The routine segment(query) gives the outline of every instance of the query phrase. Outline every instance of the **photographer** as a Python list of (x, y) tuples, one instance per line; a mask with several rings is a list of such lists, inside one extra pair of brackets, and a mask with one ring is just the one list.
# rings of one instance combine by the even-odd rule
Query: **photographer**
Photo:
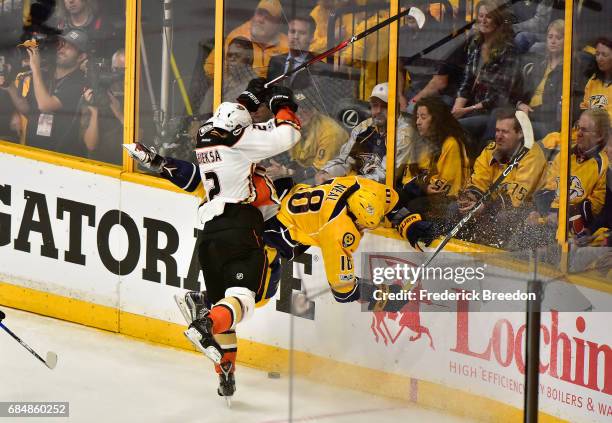
[(46, 75), (41, 68), (41, 55), (37, 43), (31, 43), (26, 46), (29, 59), (29, 64), (32, 74), (32, 87), (25, 98), (21, 97), (13, 84), (3, 88), (8, 91), (11, 100), (18, 111), (27, 116), (26, 139), (26, 144), (32, 146), (62, 153), (86, 157), (86, 150), (85, 146), (78, 137), (78, 108), (85, 82), (83, 73), (79, 69), (82, 62), (86, 60), (87, 38), (86, 34), (79, 30), (72, 30), (60, 36), (56, 54), (56, 66), (52, 75)]
[(86, 103), (81, 118), (81, 124), (82, 138), (89, 152), (89, 158), (118, 165), (122, 164), (123, 116), (123, 85), (125, 70), (125, 51), (121, 49), (113, 54), (111, 62), (111, 73), (103, 72), (92, 77), (88, 74), (88, 81), (96, 80), (85, 90), (84, 97)]

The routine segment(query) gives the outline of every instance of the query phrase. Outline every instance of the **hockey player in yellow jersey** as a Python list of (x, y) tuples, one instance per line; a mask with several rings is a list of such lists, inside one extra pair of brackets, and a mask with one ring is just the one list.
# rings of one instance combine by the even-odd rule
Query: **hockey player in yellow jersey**
[(322, 252), (325, 270), (334, 298), (339, 302), (350, 302), (359, 299), (358, 278), (354, 273), (353, 254), (357, 249), (364, 231), (377, 228), (386, 222), (396, 228), (402, 237), (408, 240), (415, 247), (420, 240), (428, 245), (435, 236), (432, 223), (423, 220), (419, 214), (410, 213), (407, 209), (398, 204), (398, 194), (392, 188), (368, 179), (356, 176), (346, 176), (332, 179), (320, 185), (314, 186), (298, 184), (283, 198), (278, 215), (265, 223), (264, 240), (266, 244), (277, 249), (282, 257), (291, 259), (302, 253), (310, 246), (318, 246)]

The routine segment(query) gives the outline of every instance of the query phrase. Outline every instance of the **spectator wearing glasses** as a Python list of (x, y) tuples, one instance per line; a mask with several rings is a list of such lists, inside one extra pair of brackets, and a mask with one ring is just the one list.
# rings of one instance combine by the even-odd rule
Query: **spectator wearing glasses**
[[(581, 226), (589, 227), (600, 214), (604, 208), (606, 193), (606, 180), (609, 164), (609, 160), (605, 150), (606, 143), (610, 133), (610, 117), (606, 111), (599, 109), (585, 110), (581, 115), (576, 126), (576, 143), (572, 148), (570, 158), (569, 205), (569, 222), (580, 221)], [(536, 210), (529, 215), (529, 222), (533, 225), (545, 223), (549, 226), (556, 227), (559, 205), (560, 154), (557, 156), (548, 170), (543, 188), (535, 194), (535, 202)], [(572, 224), (570, 228), (570, 234), (579, 237), (585, 235), (578, 227)]]

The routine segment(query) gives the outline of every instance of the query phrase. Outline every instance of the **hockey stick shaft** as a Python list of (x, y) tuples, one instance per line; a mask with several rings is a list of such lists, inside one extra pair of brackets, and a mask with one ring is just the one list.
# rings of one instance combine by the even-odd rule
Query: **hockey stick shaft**
[(474, 215), (484, 204), (499, 187), (510, 172), (518, 165), (520, 161), (529, 151), (527, 147), (522, 147), (499, 177), (494, 182), (474, 206), (451, 230), (440, 243), (429, 258), (423, 265), (425, 269), (446, 245), (458, 232)]
[(44, 359), (14, 333), (0, 321), (0, 327), (8, 333), (12, 337), (40, 361), (52, 370), (55, 366), (55, 364)]
[(323, 52), (297, 67), (273, 79), (265, 84), (264, 87), (267, 88), (271, 85), (279, 82), (301, 71), (315, 63), (324, 60), (324, 59), (369, 35), (377, 31), (395, 21), (402, 18), (409, 13), (410, 9), (408, 8), (395, 15), (390, 17), (367, 29), (358, 34), (354, 35), (349, 39), (343, 41), (336, 46), (329, 49)]

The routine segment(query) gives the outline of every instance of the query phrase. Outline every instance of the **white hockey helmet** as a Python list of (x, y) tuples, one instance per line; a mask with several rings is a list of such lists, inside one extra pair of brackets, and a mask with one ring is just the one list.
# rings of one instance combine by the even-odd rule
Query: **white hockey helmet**
[(237, 137), (243, 130), (245, 128), (252, 125), (252, 119), (250, 114), (246, 108), (240, 104), (228, 102), (222, 102), (215, 111), (212, 117), (208, 122), (211, 122), (213, 127), (224, 130), (231, 133)]

